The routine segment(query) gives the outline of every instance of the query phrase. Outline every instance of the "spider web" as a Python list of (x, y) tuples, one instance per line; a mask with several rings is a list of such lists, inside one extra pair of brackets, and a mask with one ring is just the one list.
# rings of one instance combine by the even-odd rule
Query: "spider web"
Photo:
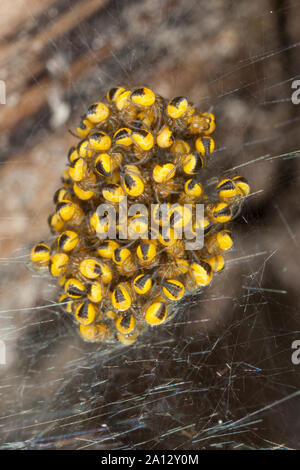
[[(12, 173), (20, 188), (3, 186), (10, 196), (24, 197), (24, 206), (31, 204), (30, 185), (45, 168), (43, 161), (50, 155), (59, 154), (50, 161), (56, 177), (49, 176), (40, 207), (35, 205), (25, 225), (29, 234), (18, 240), (12, 255), (1, 258), (1, 286), (0, 337), (7, 345), (7, 366), (0, 366), (0, 448), (41, 449), (259, 449), (299, 448), (299, 422), (295, 419), (300, 403), (300, 367), (291, 363), (291, 343), (299, 337), (298, 289), (299, 171), (299, 108), (291, 102), (291, 83), (300, 76), (297, 30), (300, 1), (232, 2), (228, 0), (208, 2), (143, 0), (139, 2), (98, 1), (98, 10), (67, 33), (47, 42), (47, 69), (52, 85), (47, 91), (47, 109), (43, 109), (35, 126), (21, 128), (3, 155), (2, 173), (8, 179)], [(51, 279), (38, 277), (28, 266), (28, 254), (32, 243), (48, 235), (44, 214), (47, 210), (65, 161), (66, 150), (74, 140), (67, 132), (91, 103), (116, 83), (131, 86), (146, 84), (165, 96), (186, 95), (205, 110), (212, 108), (217, 118), (215, 159), (209, 171), (218, 177), (238, 173), (248, 178), (252, 190), (241, 215), (233, 224), (234, 248), (228, 255), (226, 267), (202, 293), (184, 298), (173, 322), (147, 331), (134, 346), (85, 344), (81, 341), (68, 317), (61, 314), (55, 303), (56, 287)], [(36, 153), (27, 172), (10, 163), (9, 155), (20, 147)], [(30, 12), (34, 34), (39, 34), (48, 23), (55, 20), (55, 6), (39, 15)], [(74, 11), (85, 2), (64, 1), (61, 12)], [(19, 225), (13, 209), (3, 223)], [(43, 75), (32, 75), (32, 82), (44, 88)], [(74, 63), (88, 70), (77, 80)], [(68, 87), (62, 88), (61, 77), (68, 77)], [(23, 69), (30, 74), (26, 62)]]

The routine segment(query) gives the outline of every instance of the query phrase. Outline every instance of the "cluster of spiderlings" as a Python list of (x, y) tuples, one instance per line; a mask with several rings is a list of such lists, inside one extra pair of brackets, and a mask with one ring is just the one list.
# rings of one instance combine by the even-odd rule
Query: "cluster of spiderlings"
[[(239, 213), (242, 201), (249, 192), (247, 180), (239, 176), (219, 180), (207, 194), (202, 168), (212, 155), (215, 145), (211, 135), (215, 128), (215, 115), (206, 112), (202, 113), (184, 97), (175, 97), (170, 102), (145, 87), (129, 90), (117, 86), (109, 90), (104, 101), (91, 104), (76, 130), (80, 141), (69, 150), (67, 168), (62, 175), (62, 185), (54, 195), (55, 210), (48, 219), (54, 239), (49, 243), (42, 242), (34, 246), (31, 252), (31, 259), (37, 267), (49, 269), (51, 275), (56, 277), (62, 292), (58, 300), (63, 310), (71, 314), (78, 325), (81, 336), (86, 340), (96, 342), (118, 339), (125, 344), (132, 344), (146, 327), (164, 323), (172, 317), (173, 307), (185, 294), (210, 285), (214, 273), (224, 269), (224, 253), (233, 246), (228, 224)], [(197, 250), (186, 250), (186, 238), (178, 236), (178, 230), (192, 221), (192, 231), (204, 230), (204, 246)], [(150, 210), (145, 214), (142, 210), (127, 218), (127, 238), (120, 235), (122, 221), (120, 201), (125, 201), (127, 209), (138, 203)], [(104, 203), (115, 209), (118, 218), (114, 237), (103, 239), (109, 232), (112, 222), (109, 211), (101, 213), (97, 209)], [(194, 220), (196, 204), (204, 204), (204, 216)], [(149, 228), (149, 213), (157, 226)], [(161, 203), (165, 203), (166, 211), (161, 210)]]

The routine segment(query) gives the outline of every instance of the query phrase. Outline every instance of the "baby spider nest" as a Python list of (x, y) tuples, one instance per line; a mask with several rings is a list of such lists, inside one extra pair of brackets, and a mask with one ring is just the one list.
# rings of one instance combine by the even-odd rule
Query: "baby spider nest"
[(201, 111), (184, 97), (176, 97), (169, 101), (144, 86), (130, 90), (118, 86), (109, 90), (104, 100), (91, 105), (80, 121), (77, 132), (82, 140), (71, 148), (68, 154), (67, 168), (63, 173), (61, 186), (54, 195), (55, 210), (49, 217), (49, 223), (53, 236), (49, 241), (37, 243), (31, 250), (31, 259), (37, 269), (48, 270), (56, 279), (61, 292), (59, 302), (63, 311), (72, 316), (84, 341), (98, 342), (118, 340), (127, 345), (133, 344), (147, 327), (159, 325), (171, 319), (175, 312), (174, 306), (187, 294), (208, 286), (212, 281), (213, 275), (224, 268), (224, 252), (231, 249), (233, 243), (228, 224), (239, 214), (243, 200), (249, 193), (249, 185), (243, 177), (237, 175), (230, 178), (220, 179), (213, 185), (207, 185), (202, 167), (211, 160), (215, 145), (211, 135), (215, 129), (215, 118), (213, 114)]

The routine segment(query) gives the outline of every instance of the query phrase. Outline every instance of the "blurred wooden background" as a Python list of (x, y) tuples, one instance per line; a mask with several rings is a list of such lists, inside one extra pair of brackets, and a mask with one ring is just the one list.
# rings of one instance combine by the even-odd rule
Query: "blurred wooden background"
[[(6, 83), (6, 105), (0, 105), (0, 183), (1, 205), (0, 228), (0, 304), (2, 310), (28, 307), (27, 317), (10, 312), (1, 319), (3, 334), (13, 338), (9, 363), (11, 368), (18, 354), (14, 341), (22, 335), (24, 322), (33, 312), (29, 308), (53, 301), (55, 292), (49, 282), (35, 277), (24, 265), (28, 260), (28, 251), (33, 243), (48, 236), (47, 217), (52, 208), (52, 196), (59, 184), (59, 176), (65, 166), (67, 151), (75, 139), (70, 133), (89, 104), (102, 97), (108, 88), (117, 84), (150, 86), (165, 97), (184, 95), (207, 110), (212, 106), (217, 118), (215, 166), (216, 176), (228, 169), (264, 157), (237, 170), (249, 179), (254, 195), (249, 199), (244, 215), (235, 225), (236, 243), (231, 259), (250, 256), (246, 262), (232, 263), (206, 294), (206, 304), (195, 308), (195, 318), (209, 316), (211, 330), (240, 318), (243, 313), (242, 294), (252, 292), (243, 290), (245, 285), (255, 289), (267, 288), (276, 291), (286, 291), (289, 295), (274, 293), (270, 298), (264, 293), (257, 291), (256, 303), (265, 301), (267, 316), (271, 315), (270, 335), (284, 326), (296, 330), (299, 325), (297, 316), (299, 301), (299, 159), (289, 153), (299, 150), (299, 107), (291, 103), (291, 82), (300, 76), (299, 41), (300, 2), (295, 0), (262, 0), (258, 2), (224, 0), (198, 1), (172, 0), (17, 0), (12, 2), (5, 0), (0, 3), (0, 79)], [(283, 326), (277, 318), (283, 311), (286, 315)], [(289, 350), (288, 342), (280, 345), (280, 351)], [(233, 299), (238, 297), (240, 307), (233, 307)], [(214, 300), (225, 295), (221, 304)], [(186, 325), (186, 334), (192, 331)]]

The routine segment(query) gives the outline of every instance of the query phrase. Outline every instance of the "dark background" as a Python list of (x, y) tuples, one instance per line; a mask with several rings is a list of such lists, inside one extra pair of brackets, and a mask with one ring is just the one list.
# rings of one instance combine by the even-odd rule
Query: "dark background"
[[(7, 103), (0, 106), (0, 181), (1, 203), (0, 226), (0, 338), (7, 344), (7, 366), (0, 366), (0, 447), (5, 448), (181, 449), (228, 448), (299, 448), (300, 367), (291, 363), (292, 341), (300, 339), (299, 304), (299, 107), (291, 103), (292, 81), (300, 77), (299, 45), (300, 1), (294, 0), (229, 1), (143, 0), (138, 1), (96, 0), (20, 0), (13, 2), (6, 0), (0, 4), (0, 78), (6, 82)], [(88, 345), (80, 340), (68, 318), (51, 305), (55, 300), (55, 287), (50, 278), (40, 278), (30, 269), (28, 253), (33, 243), (48, 236), (47, 217), (52, 209), (52, 195), (58, 186), (68, 150), (75, 140), (70, 133), (89, 104), (103, 96), (107, 89), (118, 84), (148, 86), (166, 97), (185, 95), (206, 110), (213, 106), (217, 124), (215, 135), (217, 146), (211, 171), (218, 177), (229, 169), (241, 166), (237, 171), (249, 179), (252, 191), (240, 218), (234, 222), (234, 250), (228, 254), (228, 266), (201, 295), (188, 298), (173, 323), (151, 330), (133, 347)]]

